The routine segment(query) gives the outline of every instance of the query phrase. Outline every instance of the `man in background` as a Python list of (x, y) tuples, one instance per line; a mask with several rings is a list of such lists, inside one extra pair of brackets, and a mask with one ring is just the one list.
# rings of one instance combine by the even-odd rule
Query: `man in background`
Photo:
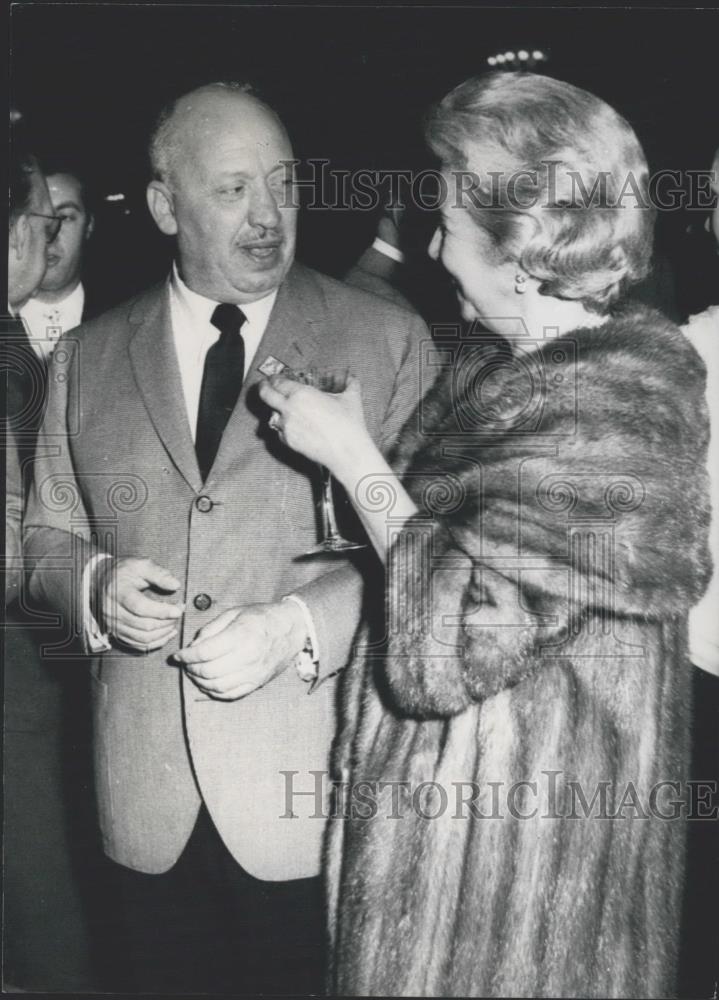
[(58, 640), (45, 615), (38, 615), (28, 603), (23, 587), (21, 532), (25, 490), (34, 462), (36, 436), (46, 403), (47, 373), (43, 350), (34, 350), (19, 314), (42, 280), (61, 222), (54, 213), (46, 182), (36, 159), (13, 142), (11, 151), (8, 268), (8, 315), (3, 321), (2, 360), (7, 434), (3, 441), (6, 472), (6, 606), (4, 618), (3, 873), (4, 902), (3, 927), (4, 986), (29, 991), (53, 990), (73, 992), (90, 987), (87, 925), (73, 859), (64, 767), (69, 761), (62, 716), (62, 698), (66, 687), (42, 657), (42, 645)]
[[(3, 369), (7, 423), (11, 437), (7, 440), (8, 488), (7, 555), (14, 560), (10, 567), (19, 565), (22, 492), (19, 470), (25, 456), (31, 461), (35, 434), (42, 418), (46, 389), (46, 369), (30, 348), (26, 327), (19, 314), (37, 289), (45, 274), (48, 249), (57, 236), (60, 222), (54, 215), (47, 185), (36, 158), (14, 142), (11, 152), (8, 257), (8, 313), (3, 322)], [(14, 596), (19, 580), (19, 573), (8, 570), (6, 581)], [(17, 446), (22, 446), (23, 456), (18, 455)]]
[(47, 264), (47, 249), (56, 237), (59, 225), (54, 215), (47, 184), (35, 156), (16, 147), (11, 152), (11, 171), (9, 221), (8, 286), (8, 300), (11, 315), (15, 316), (36, 290), (44, 276)]
[(406, 279), (403, 266), (405, 258), (400, 239), (401, 210), (389, 208), (384, 210), (378, 222), (377, 232), (372, 244), (365, 250), (357, 261), (344, 276), (345, 283), (380, 296), (408, 309), (414, 309), (401, 289)]
[(461, 321), (453, 286), (445, 271), (427, 254), (428, 246), (437, 221), (434, 213), (416, 205), (399, 206), (390, 204), (381, 211), (373, 243), (364, 250), (356, 262), (345, 274), (342, 280), (347, 284), (371, 293), (419, 314), (430, 327), (436, 324), (446, 326), (459, 325)]
[(34, 349), (47, 353), (62, 333), (72, 329), (96, 314), (83, 283), (83, 260), (94, 226), (94, 218), (88, 204), (86, 186), (76, 169), (48, 164), (47, 183), (53, 211), (61, 220), (60, 230), (47, 255), (47, 268), (43, 279), (33, 297), (28, 300), (21, 310), (22, 317), (27, 325)]

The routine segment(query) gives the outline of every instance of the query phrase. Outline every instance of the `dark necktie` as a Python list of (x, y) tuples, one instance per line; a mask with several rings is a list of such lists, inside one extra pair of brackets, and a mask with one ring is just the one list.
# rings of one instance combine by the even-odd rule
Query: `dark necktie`
[(238, 398), (244, 374), (244, 344), (240, 329), (247, 319), (240, 308), (233, 304), (222, 303), (215, 308), (210, 322), (221, 332), (218, 341), (208, 350), (205, 361), (198, 413), (195, 448), (202, 480), (206, 480), (216, 456), (223, 433)]

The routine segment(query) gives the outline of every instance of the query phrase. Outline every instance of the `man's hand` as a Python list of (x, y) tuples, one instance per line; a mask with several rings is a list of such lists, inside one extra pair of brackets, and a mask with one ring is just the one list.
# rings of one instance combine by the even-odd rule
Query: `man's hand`
[(105, 560), (97, 567), (95, 585), (96, 600), (93, 612), (103, 630), (125, 645), (142, 652), (148, 652), (162, 648), (177, 632), (176, 624), (185, 609), (183, 605), (161, 601), (151, 595), (152, 590), (173, 594), (182, 584), (170, 573), (150, 560), (131, 557)]
[(201, 629), (193, 642), (176, 653), (174, 659), (185, 666), (187, 674), (199, 689), (214, 698), (222, 700), (234, 700), (245, 696), (279, 675), (302, 649), (307, 636), (302, 611), (291, 601), (277, 603), (230, 609)]

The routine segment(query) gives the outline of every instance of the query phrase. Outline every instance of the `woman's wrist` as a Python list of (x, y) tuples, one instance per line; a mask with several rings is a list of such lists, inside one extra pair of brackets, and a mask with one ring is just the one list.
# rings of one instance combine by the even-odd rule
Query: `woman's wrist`
[(344, 448), (336, 464), (333, 474), (350, 496), (353, 494), (357, 485), (365, 476), (377, 473), (382, 473), (386, 466), (386, 461), (368, 433), (367, 432)]

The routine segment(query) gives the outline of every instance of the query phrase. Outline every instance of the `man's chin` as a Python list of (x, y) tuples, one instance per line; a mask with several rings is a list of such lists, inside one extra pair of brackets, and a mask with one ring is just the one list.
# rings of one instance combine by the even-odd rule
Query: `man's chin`
[(38, 287), (38, 294), (46, 293), (56, 293), (60, 291), (64, 288), (66, 283), (56, 280), (47, 281), (43, 279), (43, 283)]
[(61, 290), (70, 283), (72, 272), (65, 266), (62, 258), (57, 258), (48, 262), (40, 289), (40, 291), (56, 292)]
[(283, 281), (291, 265), (291, 261), (283, 259), (277, 261), (271, 266), (258, 266), (251, 268), (243, 268), (241, 272), (237, 273), (233, 282), (234, 287), (246, 294), (261, 295), (268, 294), (277, 288)]

